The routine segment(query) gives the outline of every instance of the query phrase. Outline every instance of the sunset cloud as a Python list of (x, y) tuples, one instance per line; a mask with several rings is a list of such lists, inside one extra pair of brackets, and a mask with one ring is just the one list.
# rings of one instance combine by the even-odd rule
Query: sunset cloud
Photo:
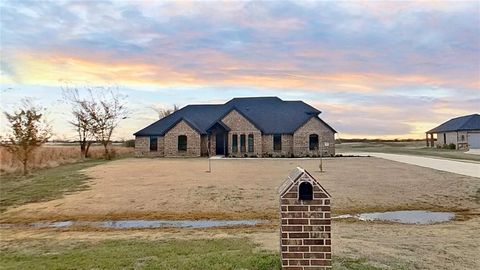
[[(275, 95), (288, 99), (302, 99), (317, 106), (341, 133), (351, 136), (379, 136), (422, 137), (422, 130), (452, 117), (478, 111), (480, 90), (480, 28), (478, 24), (480, 4), (475, 1), (372, 2), (368, 1), (335, 2), (319, 1), (237, 1), (221, 2), (177, 1), (1, 1), (1, 70), (0, 81), (5, 88), (14, 88), (26, 95), (39, 96), (35, 88), (57, 92), (62, 83), (118, 84), (124, 87), (126, 92), (135, 97), (146, 95), (144, 99), (130, 99), (131, 105), (142, 115), (149, 115), (148, 102), (167, 104), (184, 104), (227, 100), (234, 96), (257, 95)], [(7, 106), (17, 97), (8, 92), (2, 92), (2, 105)], [(145, 121), (125, 127), (125, 134), (130, 134), (149, 121)]]

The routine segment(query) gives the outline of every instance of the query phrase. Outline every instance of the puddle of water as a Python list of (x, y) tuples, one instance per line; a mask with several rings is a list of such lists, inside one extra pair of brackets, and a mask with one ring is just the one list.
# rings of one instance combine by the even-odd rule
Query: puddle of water
[(365, 213), (354, 215), (344, 215), (333, 217), (336, 218), (354, 218), (365, 221), (387, 221), (408, 224), (432, 224), (442, 222), (447, 222), (455, 217), (455, 213), (445, 212), (435, 212), (416, 210), (411, 211), (401, 211), (383, 212)]
[(73, 226), (83, 226), (116, 229), (133, 229), (156, 228), (206, 228), (217, 227), (242, 226), (253, 226), (266, 222), (257, 220), (183, 220), (179, 221), (163, 220), (121, 220), (117, 221), (106, 221), (98, 222), (76, 221), (46, 222), (40, 222), (31, 224), (31, 227), (38, 228), (67, 228)]

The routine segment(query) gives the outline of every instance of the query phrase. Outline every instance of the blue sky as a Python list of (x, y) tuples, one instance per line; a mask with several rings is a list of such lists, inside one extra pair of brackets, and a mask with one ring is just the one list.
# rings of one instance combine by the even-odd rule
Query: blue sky
[(67, 82), (72, 86), (93, 85), (117, 85), (128, 97), (128, 105), (132, 113), (130, 118), (123, 122), (116, 134), (117, 138), (130, 138), (132, 133), (155, 120), (157, 115), (150, 107), (223, 102), (238, 96), (277, 96), (289, 100), (303, 100), (322, 111), (321, 117), (338, 130), (341, 137), (423, 138), (423, 132), (452, 117), (479, 112), (480, 102), (480, 6), (479, 1), (344, 1), (340, 2), (328, 1), (198, 1), (192, 2), (137, 1), (1, 1), (1, 107), (10, 111), (22, 97), (28, 96), (47, 106), (56, 137), (74, 139), (74, 134), (68, 124), (68, 107), (59, 101), (62, 86)]

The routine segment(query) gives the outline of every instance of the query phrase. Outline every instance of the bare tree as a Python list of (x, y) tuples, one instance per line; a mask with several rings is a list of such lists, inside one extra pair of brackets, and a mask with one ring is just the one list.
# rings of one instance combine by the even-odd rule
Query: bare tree
[(157, 112), (159, 119), (161, 119), (179, 110), (179, 106), (175, 104), (174, 103), (173, 108), (166, 108), (158, 106), (150, 106), (150, 108), (156, 112)]
[(87, 109), (86, 111), (84, 107), (89, 107), (89, 103), (86, 99), (81, 97), (78, 89), (66, 86), (62, 89), (63, 95), (63, 99), (71, 105), (71, 111), (73, 118), (69, 123), (72, 125), (77, 133), (79, 141), (81, 154), (82, 158), (87, 158), (89, 155), (89, 149), (92, 143), (94, 138), (91, 125), (90, 124), (90, 116)]
[(127, 118), (128, 112), (126, 105), (126, 96), (121, 94), (117, 87), (85, 87), (85, 96), (81, 97), (78, 89), (69, 89), (67, 86), (64, 90), (64, 97), (73, 104), (72, 111), (74, 118), (70, 123), (77, 129), (80, 140), (81, 150), (84, 146), (87, 154), (88, 148), (91, 143), (90, 137), (93, 138), (104, 146), (104, 155), (106, 159), (111, 159), (111, 152), (109, 149), (113, 132), (122, 119)]
[(90, 89), (90, 101), (82, 103), (84, 110), (88, 113), (89, 121), (88, 125), (90, 125), (93, 136), (104, 146), (105, 156), (106, 159), (111, 159), (111, 153), (109, 149), (113, 132), (120, 122), (121, 120), (126, 119), (128, 115), (128, 111), (126, 107), (126, 96), (121, 94), (118, 90), (118, 88), (106, 87), (99, 87), (94, 91)]
[(28, 174), (28, 163), (36, 148), (40, 147), (43, 144), (51, 137), (51, 128), (44, 115), (44, 108), (39, 106), (35, 106), (31, 100), (27, 98), (23, 99), (19, 108), (12, 113), (4, 112), (11, 130), (7, 136), (5, 141), (3, 139), (1, 144), (21, 162), (23, 166), (23, 173), (24, 175)]

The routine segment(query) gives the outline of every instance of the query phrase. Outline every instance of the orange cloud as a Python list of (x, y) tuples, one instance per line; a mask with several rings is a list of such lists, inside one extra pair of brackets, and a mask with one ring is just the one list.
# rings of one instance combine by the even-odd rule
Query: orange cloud
[[(296, 89), (304, 91), (370, 93), (379, 92), (391, 87), (410, 85), (435, 86), (447, 83), (444, 79), (422, 75), (393, 75), (381, 73), (363, 72), (333, 72), (319, 74), (309, 71), (298, 70), (293, 62), (284, 65), (249, 61), (233, 58), (226, 54), (213, 50), (199, 50), (182, 56), (188, 59), (192, 59), (192, 66), (177, 66), (169, 62), (155, 62), (148, 60), (131, 58), (113, 59), (112, 55), (102, 54), (83, 56), (60, 54), (46, 54), (25, 52), (16, 57), (17, 72), (14, 80), (28, 84), (58, 85), (60, 81), (77, 81), (102, 84), (139, 85), (159, 87), (184, 86), (233, 86), (258, 87), (276, 89)], [(2, 75), (2, 82), (13, 79)]]

